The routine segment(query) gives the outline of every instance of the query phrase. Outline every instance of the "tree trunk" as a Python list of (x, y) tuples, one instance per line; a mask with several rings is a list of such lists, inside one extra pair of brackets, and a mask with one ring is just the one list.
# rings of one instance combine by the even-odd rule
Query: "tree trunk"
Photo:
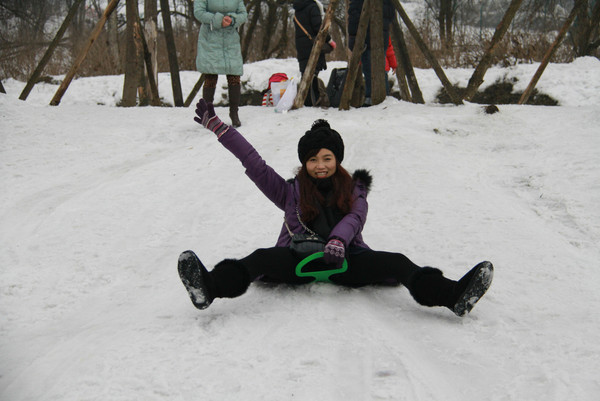
[(600, 1), (596, 0), (590, 17), (588, 13), (588, 1), (584, 0), (584, 7), (580, 9), (571, 32), (573, 38), (576, 55), (579, 57), (590, 56), (600, 45), (599, 33), (600, 19)]
[(107, 26), (107, 46), (109, 51), (109, 55), (115, 68), (118, 73), (122, 73), (123, 70), (120, 55), (119, 49), (118, 30), (118, 17), (117, 13), (111, 13), (108, 19)]
[(270, 57), (269, 50), (269, 46), (278, 21), (277, 12), (277, 5), (273, 3), (269, 2), (267, 4), (268, 8), (267, 19), (265, 22), (265, 34), (263, 35), (263, 39), (261, 53), (261, 58), (266, 59)]
[(569, 28), (572, 24), (577, 14), (585, 2), (581, 0), (575, 0), (575, 3), (571, 12), (552, 45), (546, 53), (541, 63), (528, 86), (519, 99), (518, 104), (523, 104), (527, 102), (551, 58), (554, 54), (560, 43), (561, 43)]
[(416, 43), (433, 68), (453, 103), (457, 105), (464, 104), (445, 74), (434, 55), (430, 51), (415, 27), (398, 0), (392, 0), (392, 2), (414, 39)]
[(350, 106), (350, 100), (355, 87), (356, 79), (359, 69), (361, 56), (364, 50), (364, 44), (370, 19), (371, 4), (371, 0), (364, 0), (363, 6), (361, 12), (354, 48), (351, 53), (350, 60), (347, 69), (345, 81), (340, 99), (339, 110), (349, 110)]
[(75, 15), (80, 5), (83, 0), (75, 0), (66, 17), (56, 34), (53, 40), (40, 61), (37, 66), (19, 97), (20, 100), (26, 100), (26, 99), (38, 80), (48, 62), (49, 62), (55, 50)]
[(176, 48), (171, 22), (171, 14), (169, 8), (168, 0), (160, 0), (166, 42), (171, 78), (174, 101), (176, 107), (183, 107), (184, 104), (180, 80)]
[[(138, 4), (138, 0), (126, 0), (126, 19), (127, 23), (126, 32), (126, 48), (125, 73), (122, 97), (121, 105), (124, 107), (134, 107), (136, 103), (138, 88), (144, 87), (143, 82), (142, 65), (143, 49), (139, 40), (141, 28), (139, 25)], [(144, 91), (140, 89), (140, 105), (144, 102), (146, 97)]]
[(383, 10), (381, 0), (372, 2), (370, 17), (370, 37), (371, 59), (371, 93), (372, 105), (376, 105), (381, 103), (386, 99), (385, 66), (385, 53), (386, 49), (383, 48)]
[(498, 45), (510, 26), (510, 24), (513, 19), (523, 0), (512, 0), (503, 18), (497, 27), (489, 47), (483, 56), (469, 81), (466, 89), (463, 98), (470, 101), (476, 93), (478, 88), (484, 82), (483, 78), (492, 61), (494, 55)]
[(111, 0), (108, 4), (101, 19), (98, 22), (90, 35), (87, 45), (83, 48), (78, 57), (75, 61), (70, 71), (66, 75), (50, 103), (50, 105), (55, 106), (59, 104), (62, 98), (79, 67), (84, 60), (94, 42), (100, 34), (107, 19), (117, 6), (119, 0)]
[(258, 24), (259, 18), (261, 13), (260, 2), (256, 1), (249, 5), (248, 13), (252, 12), (252, 16), (251, 20), (248, 24), (244, 24), (245, 29), (244, 34), (243, 40), (244, 44), (243, 46), (242, 53), (243, 60), (247, 60), (250, 47), (253, 42), (254, 32)]
[(314, 39), (312, 50), (305, 70), (292, 108), (297, 109), (303, 105), (312, 81), (317, 61), (324, 43), (330, 26), (333, 13), (338, 2), (338, 0), (331, 0), (321, 26), (319, 32)]
[(452, 45), (453, 37), (452, 33), (453, 29), (453, 16), (454, 16), (452, 4), (454, 0), (440, 0), (440, 8), (438, 18), (439, 26), (439, 30), (440, 40), (443, 47), (447, 48)]
[(137, 14), (137, 25), (139, 28), (135, 31), (136, 35), (136, 47), (140, 46), (146, 69), (146, 74), (140, 74), (141, 81), (141, 85), (148, 84), (144, 87), (139, 87), (140, 100), (144, 99), (147, 103), (147, 98), (149, 97), (151, 106), (160, 106), (160, 101), (158, 91), (157, 82), (155, 78), (155, 74), (152, 62), (152, 56), (150, 53), (145, 36), (144, 31), (141, 27), (141, 22)]
[[(144, 36), (146, 40), (146, 44), (150, 55), (151, 67), (153, 72), (155, 84), (158, 82), (158, 39), (157, 16), (157, 0), (145, 0), (144, 9)], [(151, 90), (151, 87), (146, 89)]]

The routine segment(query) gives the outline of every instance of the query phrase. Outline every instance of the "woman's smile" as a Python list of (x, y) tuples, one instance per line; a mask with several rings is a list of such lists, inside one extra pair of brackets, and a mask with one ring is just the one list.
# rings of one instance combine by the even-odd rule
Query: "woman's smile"
[(337, 162), (333, 152), (326, 148), (322, 148), (316, 155), (310, 158), (306, 163), (306, 168), (308, 173), (311, 177), (321, 179), (330, 177), (336, 172), (337, 168)]

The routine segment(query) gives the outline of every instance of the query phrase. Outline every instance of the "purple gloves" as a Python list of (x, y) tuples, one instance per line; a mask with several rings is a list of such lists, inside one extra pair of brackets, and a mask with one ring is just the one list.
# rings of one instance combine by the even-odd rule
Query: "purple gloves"
[(229, 126), (221, 121), (216, 115), (213, 104), (211, 103), (207, 103), (204, 99), (200, 99), (196, 106), (196, 110), (195, 110), (197, 117), (193, 117), (195, 121), (216, 134), (219, 139), (229, 128)]
[(345, 247), (342, 241), (338, 239), (334, 238), (329, 240), (324, 249), (324, 259), (327, 264), (331, 264), (336, 266), (336, 268), (340, 268), (343, 263), (345, 255)]

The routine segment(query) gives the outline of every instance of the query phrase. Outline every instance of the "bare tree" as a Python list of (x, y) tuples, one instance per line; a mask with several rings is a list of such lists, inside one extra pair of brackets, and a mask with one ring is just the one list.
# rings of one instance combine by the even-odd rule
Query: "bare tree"
[(135, 106), (137, 96), (138, 88), (145, 87), (142, 71), (143, 49), (136, 41), (136, 36), (140, 37), (139, 31), (141, 28), (138, 23), (139, 19), (138, 12), (138, 0), (126, 0), (127, 25), (126, 42), (125, 74), (124, 81), (122, 99), (121, 105), (125, 107)]

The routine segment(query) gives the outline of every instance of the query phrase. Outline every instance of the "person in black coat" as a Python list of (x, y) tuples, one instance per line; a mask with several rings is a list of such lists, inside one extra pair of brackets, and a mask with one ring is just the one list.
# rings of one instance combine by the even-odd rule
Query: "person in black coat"
[[(371, 106), (371, 53), (370, 30), (370, 24), (369, 24), (364, 45), (365, 49), (361, 57), (362, 70), (365, 80), (365, 106)], [(364, 0), (350, 0), (348, 12), (348, 23), (349, 45), (350, 51), (354, 49), (357, 32)], [(383, 0), (383, 30), (382, 35), (383, 45), (383, 49), (387, 49), (388, 46), (390, 25), (395, 15), (395, 10), (390, 0)]]
[[(316, 0), (294, 0), (293, 5), (297, 21), (294, 22), (295, 28), (295, 41), (300, 72), (303, 76), (307, 65), (313, 45), (313, 41), (318, 33), (322, 23), (322, 5)], [(311, 98), (319, 99), (318, 84), (318, 73), (327, 68), (325, 57), (324, 53), (320, 53), (316, 66), (311, 86), (312, 95), (307, 96), (305, 103), (306, 106), (313, 106)], [(328, 34), (325, 40), (335, 47), (335, 44)], [(302, 27), (307, 31), (310, 37), (305, 33)], [(299, 22), (303, 27), (298, 26)]]

